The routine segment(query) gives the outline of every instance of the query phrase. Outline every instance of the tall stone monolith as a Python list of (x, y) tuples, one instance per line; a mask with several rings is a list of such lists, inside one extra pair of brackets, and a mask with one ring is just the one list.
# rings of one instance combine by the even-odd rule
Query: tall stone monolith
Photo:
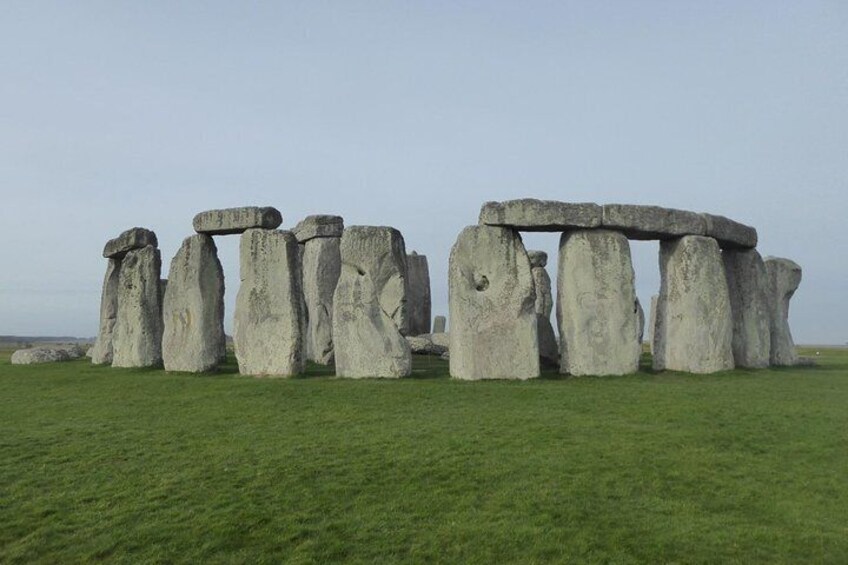
[(654, 352), (654, 339), (656, 324), (659, 295), (656, 294), (651, 296), (649, 319), (647, 326), (647, 328), (650, 333), (647, 338), (652, 356)]
[(224, 279), (222, 267), (217, 255), (217, 249), (211, 236), (200, 234), (186, 238), (172, 260), (163, 302), (163, 322), (164, 328), (162, 349), (164, 368), (169, 371), (202, 372), (214, 369), (220, 363), (222, 350), (226, 347), (223, 323), (224, 313)]
[(148, 367), (161, 365), (162, 359), (161, 349), (162, 339), (162, 329), (160, 291), (161, 256), (159, 250), (152, 246), (126, 252), (121, 262), (118, 285), (117, 313), (113, 337), (113, 357), (112, 366), (117, 367)]
[(433, 333), (445, 333), (447, 326), (446, 321), (446, 317), (442, 315), (438, 315), (434, 317), (433, 328)]
[(660, 254), (661, 287), (657, 308), (657, 317), (655, 329), (653, 367), (657, 370), (673, 370), (694, 373), (710, 373), (734, 368), (732, 348), (733, 324), (727, 283), (718, 242), (712, 238), (693, 235), (661, 242)]
[(722, 252), (733, 319), (733, 331), (732, 348), (735, 366), (745, 368), (763, 368), (769, 366), (770, 338), (770, 323), (768, 303), (768, 283), (765, 265), (759, 253), (753, 249), (728, 249)]
[(406, 299), (407, 290), (404, 240), (399, 231), (389, 227), (353, 226), (345, 230), (341, 240), (341, 272), (333, 300), (333, 330), (336, 376), (358, 378), (376, 377), (391, 378), (408, 376), (411, 372), (411, 352), (409, 344), (403, 336), (407, 328)]
[(638, 341), (635, 289), (629, 242), (622, 233), (605, 230), (579, 230), (563, 234), (560, 242), (558, 287), (559, 319), (561, 350), (561, 372), (577, 376), (586, 375), (621, 375), (637, 372), (641, 349)]
[(559, 345), (551, 323), (551, 315), (553, 308), (553, 301), (550, 277), (545, 269), (548, 260), (547, 253), (540, 251), (528, 251), (528, 257), (530, 261), (532, 275), (534, 281), (536, 297), (535, 302), (535, 310), (537, 317), (537, 330), (539, 343), (540, 363), (547, 367), (559, 367)]
[(305, 339), (306, 323), (304, 318), (300, 267), (297, 241), (292, 232), (251, 227), (242, 234), (240, 244), (240, 273), (241, 283), (236, 300), (234, 319), (234, 345), (240, 373), (245, 375), (283, 377), (301, 374), (305, 367)]
[(409, 328), (408, 335), (414, 336), (431, 333), (431, 297), (430, 278), (427, 257), (414, 251), (406, 257), (407, 268)]
[(535, 287), (527, 253), (518, 232), (508, 228), (487, 226), (468, 226), (460, 233), (451, 251), (449, 267), (449, 305), (451, 322), (450, 341), (450, 373), (452, 377), (467, 380), (490, 379), (527, 379), (539, 376), (539, 355)]
[(637, 340), (641, 347), (644, 339), (644, 334), (646, 322), (645, 317), (645, 313), (640, 301), (637, 296), (635, 305), (636, 311), (636, 320), (637, 324), (636, 328), (637, 334)]
[(113, 356), (113, 334), (117, 316), (120, 263), (121, 259), (109, 259), (103, 284), (101, 298), (99, 332), (91, 353), (92, 364), (111, 364)]
[(770, 318), (770, 364), (777, 366), (790, 366), (798, 363), (798, 357), (788, 322), (789, 304), (792, 297), (800, 284), (802, 276), (802, 268), (792, 260), (773, 257), (767, 257), (764, 262), (766, 270), (768, 283), (768, 299)]

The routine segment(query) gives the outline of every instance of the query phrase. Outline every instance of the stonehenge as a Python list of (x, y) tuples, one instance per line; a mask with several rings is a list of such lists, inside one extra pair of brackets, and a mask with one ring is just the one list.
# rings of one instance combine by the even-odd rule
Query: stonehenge
[(113, 355), (113, 332), (117, 317), (118, 297), (118, 286), (120, 259), (109, 258), (102, 288), (101, 299), (99, 332), (94, 344), (91, 357), (93, 364), (111, 364)]
[(725, 249), (722, 253), (730, 300), (733, 323), (732, 349), (735, 365), (742, 368), (763, 368), (769, 365), (771, 342), (771, 334), (768, 301), (768, 293), (766, 268), (760, 254), (754, 249), (737, 250), (733, 249)]
[(431, 333), (431, 294), (429, 270), (427, 257), (414, 251), (406, 257), (408, 288), (408, 296), (407, 300), (409, 320), (409, 335), (414, 336)]
[(551, 280), (545, 268), (548, 260), (547, 253), (540, 251), (529, 251), (528, 255), (536, 293), (535, 310), (537, 317), (537, 329), (539, 344), (540, 362), (546, 367), (559, 367), (559, 344), (551, 323), (551, 315), (553, 308), (553, 300), (551, 286)]
[(773, 257), (767, 257), (764, 262), (766, 271), (770, 330), (770, 364), (777, 366), (787, 366), (797, 364), (799, 360), (794, 347), (794, 343), (788, 323), (789, 302), (800, 284), (802, 275), (801, 267), (796, 263), (788, 259)]
[(116, 320), (113, 332), (113, 346), (112, 367), (146, 367), (159, 366), (162, 362), (162, 314), (160, 296), (160, 282), (161, 258), (159, 250), (150, 244), (140, 249), (134, 249), (127, 252), (121, 261), (118, 280), (118, 294)]
[(193, 228), (198, 233), (212, 235), (223, 235), (240, 234), (251, 228), (276, 229), (282, 222), (282, 217), (279, 211), (272, 207), (243, 207), (205, 211), (197, 214), (193, 219)]
[(433, 334), (445, 333), (447, 325), (446, 324), (446, 320), (445, 316), (441, 315), (437, 315), (434, 319), (433, 326)]

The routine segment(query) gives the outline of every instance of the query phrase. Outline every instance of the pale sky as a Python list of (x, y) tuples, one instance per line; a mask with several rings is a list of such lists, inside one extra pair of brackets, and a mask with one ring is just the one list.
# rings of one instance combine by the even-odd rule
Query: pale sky
[[(528, 197), (579, 202), (651, 204), (726, 215), (758, 228), (761, 254), (791, 258), (803, 267), (803, 281), (792, 303), (790, 319), (797, 343), (848, 343), (848, 2), (837, 0), (545, 2), (157, 2), (4, 0), (0, 5), (0, 250), (0, 334), (93, 336), (97, 332), (104, 242), (130, 226), (155, 229), (163, 254), (163, 277), (196, 212), (211, 208), (271, 204), (282, 211), (285, 229), (313, 212), (343, 215), (347, 224), (391, 225), (403, 231), (407, 248), (429, 256), (435, 313), (447, 313), (447, 259), (454, 240), (464, 226), (475, 223), (483, 201)], [(638, 295), (646, 304), (659, 287), (657, 243), (633, 243)], [(228, 332), (238, 280), (237, 235), (217, 239), (227, 283)], [(549, 273), (555, 278), (558, 234), (527, 234), (526, 247), (549, 251)]]

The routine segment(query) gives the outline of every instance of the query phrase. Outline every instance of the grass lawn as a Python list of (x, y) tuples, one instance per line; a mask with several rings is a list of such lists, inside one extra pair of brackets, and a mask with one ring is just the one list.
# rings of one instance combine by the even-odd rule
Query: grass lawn
[(238, 377), (232, 360), (217, 376), (202, 376), (90, 366), (86, 361), (37, 366), (10, 366), (8, 352), (0, 356), (0, 563), (143, 562), (401, 562), (498, 563), (509, 562), (848, 563), (848, 350), (822, 350), (818, 367), (722, 373), (705, 377), (645, 371), (630, 377), (561, 379), (552, 374), (533, 382), (456, 382), (447, 378), (447, 362), (427, 357), (415, 358), (415, 378), (396, 381), (333, 379), (330, 371), (313, 366), (306, 378), (279, 380)]

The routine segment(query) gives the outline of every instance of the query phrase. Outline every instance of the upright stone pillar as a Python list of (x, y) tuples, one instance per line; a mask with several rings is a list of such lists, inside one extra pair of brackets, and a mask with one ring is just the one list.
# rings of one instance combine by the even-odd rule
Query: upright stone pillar
[(334, 346), (332, 326), (333, 296), (340, 276), (341, 268), (340, 239), (344, 230), (343, 219), (339, 216), (317, 215), (307, 217), (298, 224), (293, 231), (300, 245), (303, 282), (304, 305), (307, 322), (306, 353), (309, 360), (325, 366), (334, 361)]
[(763, 368), (769, 366), (770, 338), (770, 323), (767, 296), (767, 281), (766, 268), (760, 255), (755, 249), (725, 249), (722, 254), (728, 286), (733, 322), (733, 333), (732, 348), (735, 366), (746, 368)]
[(449, 269), (449, 304), (451, 321), (450, 342), (450, 373), (452, 377), (467, 380), (490, 379), (527, 379), (539, 376), (539, 350), (535, 304), (535, 289), (528, 256), (518, 233), (510, 228), (483, 226), (468, 226), (461, 232), (451, 251)]
[(302, 292), (297, 240), (291, 232), (258, 228), (250, 228), (242, 234), (240, 244), (240, 271), (241, 283), (236, 300), (234, 322), (234, 343), (240, 374), (285, 377), (302, 373), (305, 365), (305, 322), (302, 310)]
[(409, 324), (409, 335), (414, 336), (430, 333), (431, 323), (431, 295), (430, 278), (427, 257), (423, 255), (419, 255), (414, 251), (406, 257), (407, 267), (407, 276), (409, 293), (408, 298)]
[(186, 238), (171, 263), (163, 304), (163, 358), (164, 368), (169, 371), (202, 372), (214, 369), (221, 360), (221, 352), (226, 346), (223, 323), (224, 313), (224, 279), (223, 272), (212, 237), (200, 234)]
[(535, 305), (535, 310), (537, 317), (537, 330), (539, 343), (540, 361), (542, 365), (549, 367), (559, 367), (559, 345), (551, 323), (551, 315), (553, 308), (553, 302), (551, 286), (551, 280), (545, 268), (548, 260), (547, 253), (540, 251), (528, 251), (528, 257), (530, 261), (536, 296)]
[(446, 333), (446, 320), (445, 316), (439, 315), (435, 317), (433, 327), (433, 333)]
[(658, 306), (659, 295), (652, 295), (651, 300), (648, 327), (650, 334), (648, 338), (649, 345), (652, 356), (654, 353), (654, 337), (656, 333), (657, 310)]
[(673, 370), (694, 373), (708, 373), (732, 369), (734, 365), (732, 347), (733, 324), (727, 283), (719, 247), (715, 239), (702, 236), (686, 236), (681, 238), (661, 242), (660, 249), (661, 288), (658, 302), (655, 332), (653, 365), (655, 370)]
[(768, 298), (770, 317), (770, 364), (776, 366), (790, 366), (798, 363), (798, 357), (788, 322), (789, 308), (789, 302), (800, 284), (802, 276), (802, 269), (798, 264), (788, 259), (772, 257), (767, 257), (764, 262), (768, 281)]
[(113, 341), (113, 367), (148, 367), (161, 365), (162, 359), (161, 351), (162, 335), (160, 288), (161, 257), (159, 250), (149, 245), (143, 248), (132, 250), (126, 253), (121, 263), (118, 286), (118, 306)]
[(99, 333), (91, 352), (92, 364), (111, 364), (113, 356), (113, 333), (117, 318), (120, 259), (109, 259), (102, 289), (101, 299)]
[(604, 230), (582, 230), (564, 233), (560, 241), (558, 287), (559, 319), (561, 346), (561, 372), (573, 375), (622, 375), (637, 372), (641, 350), (638, 342), (634, 278), (629, 243), (626, 237), (619, 232)]
[(341, 240), (341, 253), (342, 267), (333, 302), (333, 333), (335, 345), (336, 376), (354, 378), (378, 377), (391, 378), (408, 376), (411, 372), (411, 352), (409, 344), (403, 336), (407, 328), (406, 299), (407, 294), (405, 245), (400, 232), (390, 227), (352, 226), (345, 230)]
[(638, 338), (637, 340), (640, 346), (640, 352), (641, 350), (641, 345), (644, 339), (645, 323), (645, 315), (644, 310), (637, 296), (635, 305), (636, 307), (637, 333)]

